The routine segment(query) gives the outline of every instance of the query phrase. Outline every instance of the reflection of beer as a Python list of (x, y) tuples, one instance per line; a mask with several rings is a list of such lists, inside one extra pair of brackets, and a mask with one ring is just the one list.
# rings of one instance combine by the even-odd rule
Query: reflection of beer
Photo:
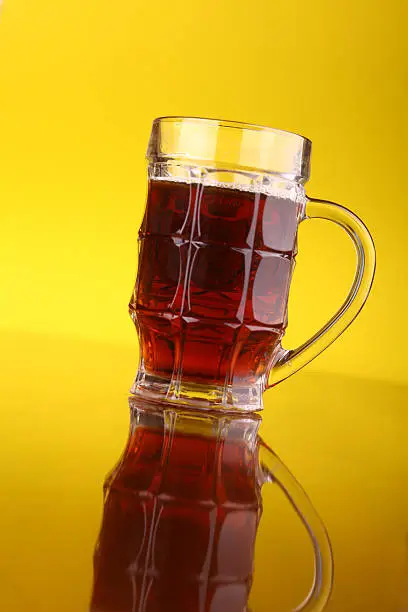
[(130, 439), (124, 456), (108, 483), (105, 501), (103, 521), (94, 561), (94, 588), (91, 607), (92, 612), (241, 612), (246, 609), (252, 579), (255, 538), (261, 511), (260, 488), (257, 479), (257, 454), (247, 440), (221, 435), (211, 437), (178, 433), (176, 428), (149, 428), (138, 425)]
[(165, 382), (175, 376), (189, 382), (221, 386), (228, 384), (239, 386), (251, 385), (265, 373), (285, 328), (287, 300), (296, 247), (297, 224), (300, 207), (284, 190), (268, 195), (259, 190), (247, 191), (220, 185), (216, 186), (155, 179), (150, 182), (147, 209), (140, 233), (141, 245), (138, 284), (129, 307), (139, 330), (145, 372)]

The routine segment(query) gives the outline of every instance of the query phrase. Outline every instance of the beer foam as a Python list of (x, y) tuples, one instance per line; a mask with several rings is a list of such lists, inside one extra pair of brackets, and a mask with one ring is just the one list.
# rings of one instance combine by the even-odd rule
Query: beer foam
[(235, 190), (252, 194), (259, 194), (294, 201), (305, 205), (307, 200), (303, 186), (297, 183), (280, 179), (271, 179), (269, 183), (261, 183), (255, 180), (245, 183), (236, 181), (232, 182), (224, 182), (209, 178), (212, 175), (206, 175), (202, 177), (155, 176), (149, 176), (150, 180), (155, 181), (182, 183), (188, 185), (202, 185), (205, 187), (213, 187), (223, 189)]

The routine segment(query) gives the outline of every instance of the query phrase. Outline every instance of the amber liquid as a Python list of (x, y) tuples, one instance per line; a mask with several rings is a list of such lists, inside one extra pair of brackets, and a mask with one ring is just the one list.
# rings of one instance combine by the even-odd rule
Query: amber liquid
[(299, 210), (299, 205), (291, 199), (242, 190), (173, 181), (154, 180), (150, 182), (146, 213), (140, 232), (141, 243), (138, 282), (129, 308), (138, 329), (145, 371), (162, 379), (178, 378), (208, 385), (251, 385), (268, 369), (287, 323), (287, 298), (294, 261)]
[(246, 609), (252, 579), (255, 538), (261, 511), (260, 488), (257, 479), (254, 453), (250, 453), (246, 443), (176, 433), (166, 437), (161, 429), (149, 429), (139, 426), (131, 438), (126, 452), (107, 489), (102, 528), (95, 556), (92, 612), (242, 612)]

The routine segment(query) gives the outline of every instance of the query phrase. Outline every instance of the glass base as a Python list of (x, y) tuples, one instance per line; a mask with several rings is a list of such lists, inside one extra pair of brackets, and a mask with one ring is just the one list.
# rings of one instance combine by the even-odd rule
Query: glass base
[(220, 410), (232, 412), (242, 411), (249, 412), (263, 410), (262, 394), (265, 389), (262, 378), (252, 385), (228, 385), (222, 386), (196, 383), (163, 378), (147, 373), (142, 366), (138, 372), (131, 390), (132, 395), (141, 395), (152, 401), (190, 405), (195, 408), (210, 410)]

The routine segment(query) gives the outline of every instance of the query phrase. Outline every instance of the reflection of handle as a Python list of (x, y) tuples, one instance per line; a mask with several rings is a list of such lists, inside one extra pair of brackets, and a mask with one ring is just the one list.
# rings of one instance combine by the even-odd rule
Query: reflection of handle
[(292, 375), (316, 357), (341, 335), (359, 313), (365, 302), (371, 289), (375, 268), (375, 249), (370, 233), (361, 220), (353, 213), (340, 205), (327, 201), (308, 198), (305, 218), (318, 218), (330, 220), (341, 226), (350, 236), (355, 246), (357, 253), (357, 268), (353, 284), (346, 300), (334, 316), (311, 338), (295, 350), (282, 351), (281, 355), (272, 367), (267, 387), (273, 386)]
[(331, 592), (333, 577), (333, 561), (331, 547), (327, 532), (324, 526), (303, 489), (294, 477), (277, 456), (261, 439), (259, 445), (259, 459), (267, 480), (276, 483), (281, 489), (302, 521), (312, 541), (315, 558), (315, 568), (313, 585), (306, 598), (293, 612), (321, 612), (325, 607)]

